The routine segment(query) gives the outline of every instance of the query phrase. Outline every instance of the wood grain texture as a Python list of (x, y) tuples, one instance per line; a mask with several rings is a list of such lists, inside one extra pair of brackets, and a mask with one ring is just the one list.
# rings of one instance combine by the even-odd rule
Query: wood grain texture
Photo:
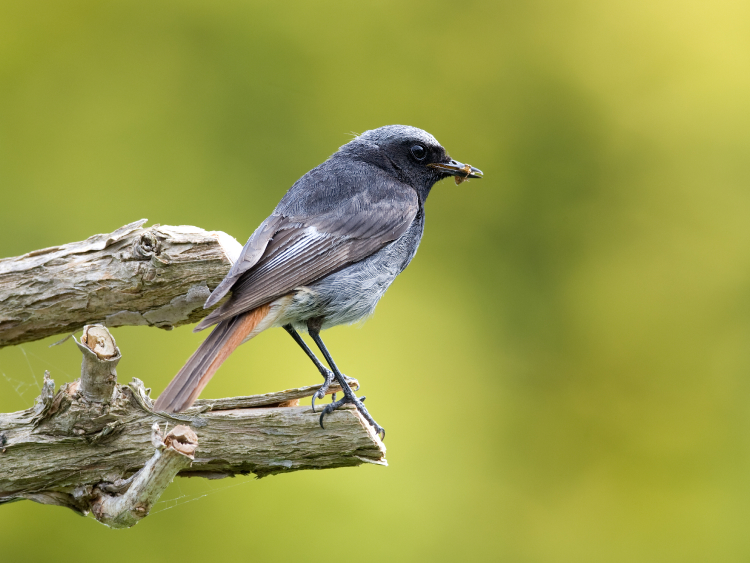
[[(63, 385), (57, 392), (48, 372), (34, 407), (14, 413), (0, 413), (0, 504), (24, 499), (71, 508), (82, 515), (92, 511), (99, 521), (113, 527), (130, 527), (146, 515), (175, 475), (214, 478), (252, 474), (259, 477), (299, 470), (355, 466), (364, 463), (386, 465), (384, 444), (355, 408), (342, 408), (325, 417), (325, 429), (319, 426), (320, 415), (307, 406), (298, 406), (299, 399), (313, 395), (321, 384), (256, 396), (198, 401), (182, 414), (155, 413), (149, 391), (137, 377), (129, 385), (118, 385), (116, 367), (122, 354), (105, 325), (151, 325), (165, 328), (196, 321), (207, 313), (202, 307), (210, 289), (222, 279), (241, 249), (238, 243), (223, 233), (208, 233), (194, 227), (153, 227), (143, 230), (141, 220), (109, 234), (0, 261), (0, 347), (85, 328), (83, 338), (75, 343), (83, 355), (81, 379)], [(175, 429), (189, 448), (181, 453)], [(329, 393), (340, 391), (339, 385), (331, 385)]]
[(145, 219), (124, 226), (111, 233), (92, 236), (86, 240), (31, 252), (19, 257), (0, 259), (0, 347), (27, 342), (58, 334), (69, 334), (80, 329), (86, 324), (102, 323), (110, 327), (129, 325), (149, 325), (167, 329), (184, 324), (196, 322), (208, 314), (203, 305), (211, 290), (220, 283), (241, 251), (241, 246), (236, 240), (222, 232), (209, 232), (193, 226), (155, 226), (144, 228)]
[(191, 468), (180, 471), (180, 475), (216, 478), (252, 473), (260, 477), (297, 470), (335, 468), (371, 463), (385, 465), (385, 447), (372, 429), (355, 409), (343, 408), (325, 417), (325, 430), (319, 426), (319, 413), (313, 413), (310, 406), (231, 408), (240, 405), (276, 405), (292, 397), (311, 396), (320, 385), (258, 396), (200, 402), (185, 413), (171, 416), (153, 412), (149, 392), (137, 378), (127, 386), (117, 385), (111, 403), (88, 402), (81, 393), (79, 380), (65, 385), (54, 394), (54, 383), (46, 373), (43, 390), (34, 407), (14, 413), (0, 414), (0, 503), (23, 499), (66, 506), (84, 514), (91, 509), (93, 487), (115, 483), (137, 472), (154, 454), (151, 435), (154, 423), (171, 428), (177, 424), (188, 425), (197, 433), (199, 445)]
[(174, 428), (163, 438), (158, 423), (152, 427), (152, 444), (155, 449), (154, 453), (141, 470), (128, 480), (94, 488), (91, 495), (93, 499), (92, 512), (98, 521), (112, 528), (127, 528), (133, 526), (146, 516), (179, 471), (190, 467), (198, 444), (197, 435), (188, 427), (179, 425)]

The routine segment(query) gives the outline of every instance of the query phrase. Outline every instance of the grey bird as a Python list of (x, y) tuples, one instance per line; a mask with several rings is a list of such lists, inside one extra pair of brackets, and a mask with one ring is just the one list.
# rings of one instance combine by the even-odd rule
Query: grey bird
[[(393, 125), (367, 131), (343, 146), (327, 160), (301, 177), (287, 192), (271, 215), (253, 233), (226, 277), (212, 293), (203, 307), (211, 308), (231, 291), (229, 299), (200, 322), (194, 331), (217, 325), (157, 399), (154, 409), (163, 412), (180, 412), (191, 406), (223, 361), (242, 343), (271, 327), (284, 327), (313, 362), (326, 381), (312, 399), (322, 399), (334, 378), (340, 383), (344, 397), (325, 406), (320, 419), (345, 403), (352, 403), (381, 436), (385, 434), (347, 383), (320, 337), (320, 331), (336, 325), (356, 323), (371, 315), (383, 294), (414, 257), (423, 234), (425, 201), (435, 182), (453, 175), (457, 184), (469, 178), (482, 178), (481, 170), (453, 160), (433, 136), (422, 130), (411, 126)], [(329, 368), (319, 360), (298, 333), (307, 332), (323, 354)]]

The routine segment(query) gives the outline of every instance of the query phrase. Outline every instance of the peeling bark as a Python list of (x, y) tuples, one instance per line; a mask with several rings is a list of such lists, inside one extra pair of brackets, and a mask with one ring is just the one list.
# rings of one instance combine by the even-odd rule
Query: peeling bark
[[(80, 380), (65, 384), (57, 391), (48, 371), (41, 392), (32, 409), (0, 415), (0, 504), (24, 499), (67, 507), (83, 515), (92, 512), (99, 521), (111, 527), (130, 527), (144, 517), (175, 475), (214, 478), (252, 474), (259, 477), (298, 470), (334, 468), (371, 463), (385, 466), (385, 446), (356, 409), (344, 407), (325, 417), (325, 429), (319, 426), (320, 413), (298, 403), (301, 398), (312, 396), (322, 386), (316, 385), (261, 395), (198, 401), (182, 414), (154, 413), (150, 392), (137, 377), (129, 385), (118, 385), (116, 367), (122, 355), (106, 326), (143, 325), (167, 328), (196, 321), (208, 313), (202, 307), (210, 289), (219, 284), (242, 247), (225, 233), (210, 233), (194, 227), (143, 227), (144, 219), (106, 235), (97, 235), (84, 241), (32, 252), (20, 257), (0, 260), (0, 347), (84, 329), (78, 348), (83, 356)], [(337, 384), (330, 385), (329, 394), (342, 390)], [(166, 429), (163, 441), (160, 424)]]
[(180, 470), (190, 467), (198, 444), (197, 435), (188, 427), (180, 425), (171, 430), (163, 440), (159, 426), (156, 422), (152, 428), (152, 443), (155, 448), (154, 454), (140, 471), (128, 480), (95, 488), (94, 496), (98, 495), (92, 506), (92, 511), (98, 521), (112, 528), (126, 528), (134, 525), (148, 514), (150, 510)]
[(93, 236), (86, 240), (31, 252), (19, 257), (0, 259), (0, 347), (27, 342), (58, 334), (70, 334), (88, 324), (101, 323), (111, 327), (127, 325), (149, 325), (167, 329), (184, 324), (197, 322), (209, 312), (202, 307), (210, 292), (224, 277), (241, 250), (241, 244), (223, 232), (208, 232), (193, 226), (154, 226), (143, 229), (144, 219), (122, 227), (112, 233)]
[[(152, 455), (150, 432), (154, 422), (168, 428), (180, 424), (191, 426), (199, 436), (200, 446), (189, 474), (215, 478), (250, 473), (262, 476), (302, 469), (319, 469), (358, 465), (363, 462), (383, 463), (384, 447), (355, 409), (343, 408), (327, 416), (324, 429), (319, 426), (319, 412), (314, 414), (309, 406), (280, 407), (287, 395), (311, 396), (321, 385), (245, 398), (250, 408), (222, 408), (222, 403), (239, 402), (239, 398), (202, 402), (184, 413), (167, 415), (153, 412), (149, 392), (137, 378), (125, 386), (116, 385), (113, 401), (108, 404), (88, 402), (80, 391), (80, 380), (66, 384), (53, 396), (54, 383), (46, 373), (43, 394), (32, 409), (0, 415), (0, 434), (4, 435), (4, 453), (0, 454), (0, 503), (45, 491), (69, 492), (78, 487), (116, 481), (128, 476), (141, 467)], [(341, 391), (332, 385), (330, 392)]]
[[(182, 414), (155, 413), (149, 391), (137, 377), (127, 386), (117, 385), (114, 368), (97, 366), (89, 380), (94, 384), (87, 390), (87, 366), (93, 361), (89, 354), (105, 365), (109, 359), (120, 357), (120, 351), (103, 326), (86, 327), (84, 344), (78, 344), (84, 356), (81, 379), (63, 385), (56, 394), (49, 373), (45, 373), (43, 388), (33, 408), (0, 416), (0, 504), (23, 499), (64, 506), (84, 515), (91, 510), (100, 521), (113, 527), (129, 527), (143, 518), (174, 475), (216, 478), (252, 473), (259, 477), (299, 470), (344, 467), (370, 463), (386, 465), (384, 444), (355, 408), (343, 408), (325, 417), (325, 430), (319, 426), (319, 415), (308, 406), (296, 406), (300, 398), (312, 396), (321, 386), (317, 385), (254, 396), (200, 401)], [(155, 436), (154, 425), (172, 429), (173, 438), (179, 426), (183, 437), (195, 431), (195, 440), (174, 438), (172, 442), (197, 444), (185, 450), (173, 444), (182, 457), (168, 450)], [(336, 385), (331, 385), (329, 393), (342, 390)], [(112, 383), (111, 392), (100, 382)], [(195, 454), (191, 464), (183, 458)]]

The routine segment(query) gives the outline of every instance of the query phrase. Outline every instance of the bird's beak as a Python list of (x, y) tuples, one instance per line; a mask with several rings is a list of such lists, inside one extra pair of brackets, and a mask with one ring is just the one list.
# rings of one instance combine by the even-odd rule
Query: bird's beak
[(451, 162), (443, 163), (431, 163), (426, 166), (439, 170), (444, 173), (455, 177), (455, 181), (457, 185), (470, 178), (482, 178), (483, 174), (482, 171), (468, 164), (464, 164), (454, 160), (449, 161)]

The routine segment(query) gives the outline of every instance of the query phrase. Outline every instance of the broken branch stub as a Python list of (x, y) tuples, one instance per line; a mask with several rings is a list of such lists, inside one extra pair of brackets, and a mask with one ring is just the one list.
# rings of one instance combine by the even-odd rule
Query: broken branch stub
[[(320, 412), (314, 413), (310, 406), (288, 406), (319, 391), (319, 385), (254, 396), (200, 401), (182, 414), (155, 413), (149, 391), (138, 378), (125, 387), (116, 383), (113, 361), (121, 357), (115, 342), (104, 326), (87, 326), (79, 347), (83, 355), (82, 379), (63, 385), (57, 393), (47, 372), (41, 394), (32, 409), (0, 415), (0, 504), (22, 499), (67, 507), (83, 515), (92, 511), (99, 521), (111, 527), (130, 527), (145, 516), (175, 475), (198, 476), (212, 479), (252, 473), (259, 477), (299, 470), (355, 466), (364, 463), (386, 465), (384, 444), (356, 409), (342, 408), (326, 416), (325, 429), (319, 426)], [(162, 441), (157, 425), (176, 425)], [(332, 384), (327, 393), (341, 391), (340, 386)]]
[(107, 489), (117, 489), (117, 484), (113, 487), (95, 487), (92, 512), (98, 521), (112, 528), (130, 528), (147, 515), (154, 504), (179, 472), (190, 467), (198, 444), (198, 437), (189, 427), (181, 425), (175, 427), (162, 439), (158, 423), (153, 424), (151, 441), (155, 448), (155, 452), (141, 470), (128, 480), (126, 491), (122, 494), (110, 494)]
[(85, 325), (81, 341), (76, 343), (83, 356), (81, 371), (81, 378), (80, 391), (84, 398), (93, 402), (107, 402), (112, 399), (117, 380), (116, 367), (122, 357), (113, 337), (103, 325)]

